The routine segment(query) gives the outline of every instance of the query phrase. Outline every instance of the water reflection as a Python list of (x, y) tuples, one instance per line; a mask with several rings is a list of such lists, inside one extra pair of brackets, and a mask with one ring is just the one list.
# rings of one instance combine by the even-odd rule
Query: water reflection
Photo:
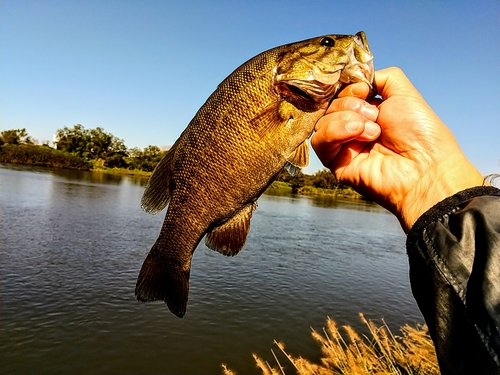
[(63, 169), (38, 166), (22, 165), (16, 164), (0, 163), (0, 169), (3, 169), (5, 174), (15, 171), (29, 173), (30, 178), (39, 179), (46, 179), (50, 176), (55, 177), (60, 181), (63, 180), (72, 181), (78, 183), (104, 184), (121, 185), (131, 185), (146, 186), (148, 178), (147, 176), (133, 175), (123, 175), (92, 171), (88, 171), (69, 169)]
[(383, 212), (386, 210), (375, 203), (362, 199), (353, 199), (336, 196), (319, 195), (317, 196), (308, 196), (292, 194), (290, 190), (283, 189), (271, 188), (265, 192), (265, 196), (271, 197), (288, 198), (290, 203), (296, 204), (300, 204), (307, 200), (307, 204), (312, 204), (315, 206), (329, 208), (341, 208), (350, 209), (368, 212)]

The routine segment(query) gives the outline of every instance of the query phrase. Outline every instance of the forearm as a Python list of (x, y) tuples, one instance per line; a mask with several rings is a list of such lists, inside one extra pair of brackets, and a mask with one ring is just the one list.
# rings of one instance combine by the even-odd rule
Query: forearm
[(410, 279), (414, 296), (423, 314), (436, 347), (441, 368), (442, 374), (463, 374), (474, 373), (495, 374), (500, 373), (500, 196), (500, 190), (490, 187), (478, 187), (463, 191), (439, 203), (426, 212), (417, 220), (408, 234), (407, 247), (410, 264)]

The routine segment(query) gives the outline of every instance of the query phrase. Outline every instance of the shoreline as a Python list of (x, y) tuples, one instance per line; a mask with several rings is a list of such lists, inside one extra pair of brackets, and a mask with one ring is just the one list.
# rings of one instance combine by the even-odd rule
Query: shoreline
[[(290, 183), (279, 181), (274, 181), (265, 191), (275, 191), (279, 190), (288, 192), (292, 194), (307, 196), (317, 196), (338, 197), (359, 200), (367, 200), (362, 196), (349, 187), (339, 187), (335, 189), (316, 188), (316, 187), (308, 185), (302, 186), (295, 189)], [(86, 171), (97, 173), (126, 176), (132, 176), (144, 178), (147, 178), (153, 173), (137, 169), (132, 170), (124, 168), (106, 168), (98, 167), (96, 168), (90, 168)], [(38, 163), (7, 162), (1, 161), (5, 163), (22, 165), (48, 167), (49, 168), (83, 170), (79, 168), (60, 167), (44, 163), (36, 164)]]
[(366, 200), (363, 196), (359, 194), (351, 188), (347, 187), (343, 188), (339, 186), (338, 188), (334, 189), (317, 188), (309, 185), (303, 186), (299, 188), (294, 193), (293, 190), (294, 190), (290, 184), (282, 181), (274, 181), (265, 191), (274, 190), (279, 190), (288, 191), (293, 194), (301, 195), (306, 196), (320, 196), (335, 197), (339, 197), (358, 200)]
[(92, 168), (88, 171), (106, 174), (123, 175), (135, 176), (148, 177), (153, 173), (151, 172), (136, 169), (132, 170), (123, 168)]

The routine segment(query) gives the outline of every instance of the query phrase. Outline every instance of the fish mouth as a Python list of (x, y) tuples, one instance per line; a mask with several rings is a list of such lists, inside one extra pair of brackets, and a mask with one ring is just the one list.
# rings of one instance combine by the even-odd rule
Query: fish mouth
[(353, 58), (350, 62), (346, 64), (341, 68), (333, 72), (325, 72), (314, 66), (313, 73), (314, 80), (310, 81), (300, 81), (299, 86), (303, 87), (302, 91), (308, 93), (313, 92), (309, 96), (314, 97), (318, 101), (329, 98), (330, 103), (340, 91), (346, 86), (353, 83), (363, 82), (367, 84), (369, 88), (368, 98), (376, 96), (377, 92), (374, 83), (374, 67), (373, 58), (365, 62), (360, 62)]
[(283, 79), (280, 83), (282, 90), (287, 92), (293, 96), (297, 96), (310, 102), (314, 102), (318, 103), (329, 102), (336, 96), (341, 89), (351, 83), (364, 82), (369, 86), (369, 97), (376, 96), (376, 90), (374, 84), (374, 65), (372, 56), (368, 61), (362, 62), (358, 61), (353, 53), (348, 62), (342, 65), (337, 65), (332, 69), (328, 70), (318, 64), (313, 66), (306, 77), (291, 79)]
[(314, 80), (291, 80), (287, 82), (282, 82), (281, 87), (282, 87), (281, 92), (287, 91), (292, 96), (297, 96), (312, 103), (320, 103), (326, 100), (329, 101), (330, 97), (334, 96), (342, 84), (338, 79), (334, 84), (329, 84)]
[(325, 72), (314, 66), (307, 79), (293, 79), (281, 82), (281, 92), (287, 91), (291, 96), (296, 96), (313, 103), (330, 103), (342, 88), (352, 83), (363, 82), (369, 86), (369, 97), (374, 97), (376, 94), (376, 89), (374, 85), (374, 65), (373, 59), (362, 63), (357, 61), (351, 62), (339, 68), (333, 72)]
[(285, 83), (287, 90), (296, 95), (306, 100), (313, 102), (315, 101), (313, 97), (304, 90), (297, 86), (289, 83)]

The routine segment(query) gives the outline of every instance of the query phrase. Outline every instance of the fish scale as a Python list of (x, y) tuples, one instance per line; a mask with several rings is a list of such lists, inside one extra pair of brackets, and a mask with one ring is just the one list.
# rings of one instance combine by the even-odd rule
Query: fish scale
[(210, 248), (228, 256), (236, 255), (244, 246), (250, 227), (250, 220), (258, 198), (285, 167), (293, 173), (308, 164), (308, 149), (307, 142), (317, 121), (324, 113), (330, 101), (343, 86), (351, 82), (365, 82), (373, 89), (373, 59), (363, 31), (353, 35), (327, 35), (277, 47), (259, 54), (242, 65), (221, 82), (197, 113), (172, 147), (156, 167), (148, 182), (141, 203), (144, 210), (154, 214), (169, 206), (159, 236), (147, 256), (139, 273), (136, 286), (136, 298), (142, 302), (164, 300), (171, 311), (179, 317), (184, 316), (187, 306), (192, 255), (200, 241), (205, 237), (205, 244)]

